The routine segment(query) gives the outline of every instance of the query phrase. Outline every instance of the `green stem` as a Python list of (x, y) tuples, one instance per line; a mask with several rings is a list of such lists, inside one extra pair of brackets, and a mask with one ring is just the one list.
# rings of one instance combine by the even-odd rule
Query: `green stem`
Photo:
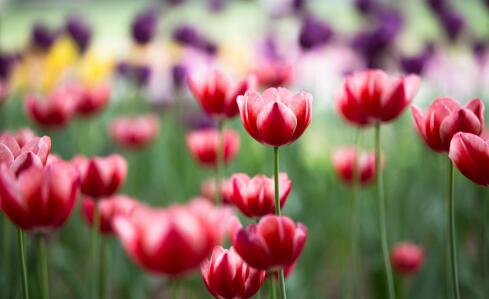
[(384, 195), (383, 178), (382, 161), (381, 152), (380, 123), (377, 123), (375, 127), (375, 158), (377, 177), (377, 192), (379, 208), (379, 219), (381, 239), (381, 244), (383, 256), (384, 265), (386, 276), (389, 298), (394, 299), (396, 298), (391, 263), (390, 263), (388, 243), (387, 239), (386, 220), (386, 207)]
[[(279, 216), (281, 215), (281, 211), (279, 191), (279, 147), (274, 147), (274, 187), (275, 191), (274, 195), (275, 203), (275, 213), (278, 217)], [(286, 299), (286, 292), (285, 283), (284, 270), (283, 268), (278, 271), (280, 298), (282, 299)]]
[(12, 229), (10, 224), (6, 217), (4, 217), (3, 222), (3, 227), (2, 231), (3, 235), (2, 252), (4, 272), (7, 274), (3, 276), (4, 280), (3, 279), (4, 286), (6, 293), (7, 298), (10, 298), (10, 292), (12, 291), (11, 282), (10, 284), (11, 278), (10, 272), (11, 270), (11, 235)]
[(95, 202), (93, 215), (92, 238), (92, 271), (91, 276), (93, 277), (92, 294), (93, 298), (97, 298), (97, 295), (99, 295), (99, 280), (100, 276), (99, 269), (100, 271), (99, 264), (99, 235), (100, 217), (99, 204), (97, 199), (94, 199)]
[(25, 299), (29, 299), (28, 279), (27, 272), (25, 253), (24, 246), (24, 234), (21, 228), (18, 228), (17, 231), (18, 236), (19, 252), (20, 262), (21, 266), (22, 280), (23, 298)]
[(107, 290), (109, 271), (109, 261), (110, 263), (109, 254), (109, 240), (105, 238), (101, 238), (100, 267), (100, 279), (99, 298), (104, 299), (107, 297)]
[(46, 246), (46, 237), (43, 235), (39, 237), (39, 269), (40, 273), (41, 291), (41, 298), (44, 299), (48, 299), (49, 297), (49, 290), (48, 269), (47, 263)]
[(178, 299), (179, 297), (179, 287), (178, 280), (175, 278), (171, 278), (170, 282), (169, 280), (170, 286), (170, 299)]
[(269, 272), (269, 281), (270, 279), (269, 287), (270, 299), (277, 299), (276, 286), (274, 274), (273, 272)]
[(448, 210), (449, 232), (449, 251), (450, 259), (451, 277), (453, 292), (456, 299), (460, 299), (460, 296), (458, 280), (458, 272), (456, 247), (455, 224), (454, 197), (454, 168), (450, 160), (448, 160), (449, 164), (449, 177), (448, 204)]
[(221, 193), (221, 185), (222, 175), (224, 163), (224, 145), (223, 134), (224, 120), (219, 118), (217, 122), (218, 138), (217, 159), (216, 163), (215, 186), (215, 204), (219, 206), (222, 202)]

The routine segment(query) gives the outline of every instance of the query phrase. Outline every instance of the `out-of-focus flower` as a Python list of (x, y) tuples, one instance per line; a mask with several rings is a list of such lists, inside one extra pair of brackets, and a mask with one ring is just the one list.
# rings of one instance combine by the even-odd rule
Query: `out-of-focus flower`
[(81, 17), (76, 15), (71, 15), (66, 21), (65, 26), (65, 30), (69, 35), (76, 43), (81, 54), (85, 51), (89, 46), (91, 40), (92, 30), (89, 24)]
[(76, 44), (68, 37), (63, 36), (57, 39), (46, 54), (42, 62), (42, 74), (35, 74), (42, 77), (36, 80), (40, 81), (40, 87), (42, 91), (47, 92), (57, 87), (59, 83), (66, 79), (67, 71), (78, 61), (78, 52)]
[(138, 149), (144, 148), (146, 146), (156, 138), (159, 130), (159, 119), (154, 115), (149, 114), (145, 115), (141, 115), (133, 117), (119, 117), (112, 120), (109, 126), (109, 132), (114, 142), (124, 147)]
[[(344, 183), (351, 185), (354, 180), (354, 174), (355, 164), (358, 165), (358, 170), (357, 179), (362, 185), (366, 185), (372, 182), (376, 176), (375, 152), (361, 153), (359, 156), (355, 149), (351, 147), (343, 148), (335, 150), (332, 156), (332, 160), (336, 173)], [(382, 167), (384, 162), (382, 158)]]
[(82, 85), (87, 88), (96, 88), (99, 86), (107, 85), (114, 68), (114, 62), (112, 58), (108, 55), (102, 53), (98, 51), (87, 51), (83, 56), (78, 66), (78, 76)]
[(479, 135), (483, 132), (484, 126), (484, 112), (485, 108), (483, 102), (479, 99), (474, 99), (468, 103), (465, 107), (461, 107), (453, 98), (437, 98), (432, 103), (425, 114), (416, 106), (412, 106), (412, 113), (416, 129), (418, 133), (432, 150), (439, 152), (448, 152), (452, 138), (457, 132), (465, 132)]
[(81, 185), (81, 192), (85, 195), (89, 196), (97, 200), (101, 198), (113, 195), (123, 183), (127, 174), (127, 162), (122, 156), (115, 154), (105, 157), (97, 157), (89, 158), (82, 156), (76, 156), (72, 162), (78, 169), (80, 173)]
[(488, 43), (481, 39), (478, 39), (473, 43), (472, 48), (474, 55), (476, 59), (479, 63), (481, 65), (483, 65), (488, 58), (487, 59), (488, 53)]
[(31, 45), (35, 48), (45, 51), (49, 50), (54, 43), (58, 35), (57, 31), (50, 28), (44, 23), (39, 22), (34, 24), (31, 30), (31, 34), (30, 41)]
[(204, 282), (207, 288), (212, 295), (217, 298), (228, 299), (245, 299), (253, 297), (260, 289), (266, 276), (266, 272), (254, 269), (247, 265), (235, 251), (233, 248), (227, 250), (218, 245), (214, 250), (209, 260), (204, 261), (201, 267), (201, 271)]
[(244, 80), (234, 83), (229, 75), (220, 69), (213, 69), (204, 73), (196, 73), (188, 75), (188, 84), (191, 91), (203, 110), (211, 116), (231, 118), (238, 114), (239, 110), (236, 101), (237, 97), (244, 94), (248, 90), (253, 90), (257, 87), (253, 78)]
[(184, 116), (184, 120), (186, 127), (187, 127), (192, 130), (200, 130), (204, 129), (215, 128), (216, 126), (216, 121), (207, 115), (203, 113), (200, 111), (187, 111)]
[(115, 195), (95, 202), (92, 198), (84, 198), (81, 204), (81, 209), (83, 218), (90, 226), (94, 226), (94, 215), (95, 205), (98, 205), (100, 218), (99, 227), (100, 232), (106, 234), (113, 234), (114, 230), (112, 224), (113, 219), (118, 215), (129, 216), (134, 210), (143, 204), (134, 199), (123, 195)]
[(276, 18), (284, 17), (291, 14), (301, 14), (305, 12), (308, 4), (309, 0), (259, 0), (265, 9), (270, 15), (271, 17)]
[(32, 140), (38, 136), (29, 128), (25, 127), (25, 128), (18, 129), (18, 130), (12, 133), (12, 135), (16, 140), (18, 144), (21, 148)]
[(453, 164), (463, 175), (477, 184), (484, 186), (489, 186), (489, 173), (488, 169), (489, 161), (489, 143), (479, 136), (469, 133), (458, 132), (453, 138), (450, 145), (449, 156)]
[(0, 83), (6, 85), (8, 80), (9, 80), (10, 76), (16, 61), (15, 60), (15, 56), (10, 53), (8, 53), (0, 51)]
[(25, 109), (28, 116), (39, 125), (47, 127), (63, 127), (69, 122), (73, 115), (76, 106), (76, 96), (66, 88), (57, 88), (43, 99), (33, 95), (27, 95), (25, 102)]
[(4, 164), (0, 165), (0, 203), (2, 210), (13, 223), (23, 229), (29, 231), (47, 233), (57, 229), (63, 225), (71, 213), (74, 206), (77, 195), (79, 183), (78, 174), (75, 168), (68, 163), (62, 161), (58, 161), (45, 166), (33, 164), (28, 168), (23, 171), (16, 177), (13, 170), (9, 168)]
[(465, 21), (463, 17), (452, 5), (451, 1), (447, 0), (427, 0), (426, 2), (434, 14), (438, 19), (442, 28), (445, 32), (450, 40), (453, 41), (457, 40), (460, 35), (463, 31), (465, 27)]
[(137, 86), (142, 87), (147, 85), (150, 80), (152, 75), (152, 71), (149, 65), (142, 64), (135, 64), (124, 62), (120, 62), (117, 66), (117, 70), (118, 74), (127, 79), (134, 82)]
[(133, 40), (137, 43), (143, 45), (148, 44), (153, 39), (157, 29), (158, 25), (158, 18), (157, 13), (155, 9), (147, 9), (137, 14), (132, 23), (131, 28), (131, 32)]
[(400, 65), (405, 74), (414, 74), (421, 75), (425, 69), (425, 68), (433, 54), (434, 49), (432, 45), (429, 45), (419, 53), (415, 55), (411, 56), (402, 56), (400, 59)]
[(252, 67), (252, 72), (256, 77), (259, 85), (264, 88), (273, 87), (278, 87), (286, 85), (292, 80), (293, 76), (293, 65), (282, 59), (266, 59), (262, 58), (257, 60)]
[(108, 85), (102, 84), (97, 86), (87, 86), (82, 88), (78, 97), (77, 96), (76, 113), (79, 115), (85, 116), (89, 116), (97, 113), (101, 111), (107, 104), (110, 98), (110, 90)]
[(312, 17), (306, 17), (303, 21), (299, 36), (299, 44), (303, 50), (310, 50), (319, 47), (324, 46), (331, 39), (333, 35), (333, 31), (329, 24), (316, 18)]
[(208, 5), (209, 9), (213, 12), (219, 12), (223, 11), (226, 7), (228, 1), (226, 0), (208, 0)]
[[(258, 175), (252, 178), (243, 173), (236, 173), (231, 178), (232, 193), (231, 200), (242, 213), (249, 217), (261, 217), (270, 214), (274, 214), (275, 210), (274, 191), (274, 180), (263, 175)], [(280, 173), (279, 178), (279, 196), (281, 209), (284, 205), (292, 188), (292, 183), (288, 178), (287, 173)]]
[[(215, 200), (216, 184), (215, 179), (210, 179), (203, 182), (200, 187), (201, 195), (205, 198), (212, 202)], [(224, 204), (232, 204), (232, 196), (233, 190), (232, 185), (230, 179), (222, 179), (221, 182), (220, 195), (220, 199), (221, 197)]]
[(387, 74), (381, 70), (368, 70), (355, 73), (347, 77), (344, 82), (336, 97), (336, 105), (339, 112), (344, 119), (355, 125), (362, 127), (381, 122), (388, 122), (398, 117), (412, 100), (416, 93), (419, 86), (419, 77), (415, 75), (409, 75), (405, 77), (395, 78), (389, 78)]
[[(220, 141), (219, 134), (216, 129), (201, 129), (203, 130), (198, 130), (188, 133), (186, 139), (188, 148), (194, 159), (204, 166), (215, 167), (217, 162), (218, 149)], [(236, 155), (239, 149), (240, 141), (239, 134), (235, 131), (231, 129), (227, 129), (222, 132), (222, 137), (224, 157), (224, 163), (229, 163)]]
[(247, 91), (244, 96), (240, 96), (237, 100), (243, 125), (249, 134), (259, 142), (265, 144), (273, 146), (282, 146), (293, 142), (300, 137), (309, 125), (311, 118), (312, 95), (306, 92), (302, 92), (295, 94), (284, 88), (270, 88), (264, 91), (262, 95), (255, 91)]
[(174, 205), (164, 209), (136, 208), (130, 216), (117, 215), (113, 222), (113, 226), (122, 243), (124, 248), (131, 258), (140, 266), (149, 272), (174, 276), (182, 275), (197, 268), (220, 242), (224, 232), (223, 227), (229, 219), (225, 210), (214, 207), (205, 200), (195, 200), (184, 206), (180, 205)]
[(391, 252), (391, 261), (393, 266), (396, 271), (403, 275), (409, 276), (415, 274), (419, 271), (423, 264), (424, 258), (424, 253), (423, 249), (419, 246), (410, 242), (405, 241), (396, 244)]
[(307, 238), (307, 228), (301, 223), (295, 224), (293, 220), (285, 216), (266, 215), (257, 224), (253, 224), (245, 228), (235, 229), (231, 236), (233, 246), (237, 252), (247, 264), (256, 269), (271, 271), (286, 267), (294, 263), (298, 258), (301, 253)]
[(174, 88), (178, 89), (183, 86), (184, 83), (186, 79), (187, 71), (186, 67), (184, 65), (180, 64), (176, 64), (172, 66), (171, 71), (173, 82)]
[(379, 3), (375, 0), (355, 0), (354, 3), (355, 8), (361, 13), (365, 15), (369, 15), (376, 11), (380, 8)]
[(18, 175), (23, 171), (33, 165), (36, 165), (41, 167), (46, 164), (51, 148), (51, 140), (48, 136), (38, 137), (34, 137), (25, 144), (21, 145), (12, 134), (5, 133), (0, 136), (0, 164), (5, 165), (13, 170), (14, 174)]
[(184, 46), (191, 47), (198, 50), (211, 55), (215, 55), (218, 50), (217, 45), (206, 37), (201, 34), (196, 28), (189, 25), (181, 25), (176, 27), (173, 31), (172, 36), (173, 40), (180, 44)]

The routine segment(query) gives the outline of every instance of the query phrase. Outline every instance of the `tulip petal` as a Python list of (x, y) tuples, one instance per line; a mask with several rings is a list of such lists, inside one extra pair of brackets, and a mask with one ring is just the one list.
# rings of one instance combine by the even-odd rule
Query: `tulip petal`
[(476, 115), (479, 120), (481, 124), (481, 127), (484, 128), (484, 116), (485, 108), (484, 104), (480, 99), (476, 98), (476, 99), (471, 100), (465, 107)]
[(289, 143), (293, 141), (292, 138), (297, 126), (297, 118), (290, 108), (289, 108), (284, 104), (280, 102), (274, 102), (268, 104), (260, 113), (257, 120), (257, 125), (262, 142), (269, 145), (276, 146), (281, 146)]
[(477, 116), (473, 112), (469, 110), (464, 108), (459, 110), (459, 111), (451, 114), (442, 121), (439, 132), (441, 140), (447, 149), (449, 148), (451, 140), (455, 133), (460, 132), (472, 133), (478, 135), (482, 132), (483, 128)]
[(487, 171), (489, 168), (489, 144), (478, 136), (470, 133), (466, 133), (458, 132), (452, 139), (450, 146), (449, 157), (457, 169), (465, 176), (476, 183), (485, 186), (489, 186), (489, 176)]

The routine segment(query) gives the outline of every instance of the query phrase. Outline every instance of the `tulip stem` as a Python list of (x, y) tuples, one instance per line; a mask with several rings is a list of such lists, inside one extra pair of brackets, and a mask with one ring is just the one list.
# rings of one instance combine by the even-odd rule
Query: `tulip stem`
[[(279, 216), (281, 215), (281, 211), (279, 191), (280, 191), (279, 186), (279, 147), (274, 147), (274, 185), (275, 193), (274, 191), (275, 207), (275, 213), (278, 217)], [(278, 272), (278, 273), (280, 296), (281, 299), (286, 299), (285, 279), (284, 274), (284, 270), (282, 267)]]
[(100, 256), (99, 247), (99, 236), (100, 216), (99, 205), (97, 200), (95, 200), (94, 210), (93, 215), (92, 238), (92, 273), (93, 277), (92, 294), (92, 298), (96, 298), (99, 294), (98, 287), (99, 289), (99, 279), (101, 278), (99, 266), (99, 254)]
[(107, 292), (107, 287), (109, 268), (109, 240), (105, 238), (101, 238), (100, 267), (100, 279), (99, 298), (104, 299), (106, 298)]
[(18, 235), (19, 253), (21, 268), (22, 280), (23, 298), (25, 299), (29, 299), (28, 279), (27, 272), (25, 253), (24, 246), (24, 234), (21, 228), (18, 228), (17, 233)]
[(49, 291), (48, 268), (47, 264), (46, 243), (46, 238), (43, 234), (39, 239), (39, 265), (41, 288), (41, 298), (44, 299), (48, 299), (49, 297)]
[(277, 299), (276, 288), (276, 286), (274, 274), (273, 272), (269, 272), (270, 282), (269, 287), (270, 299)]
[(217, 156), (216, 163), (215, 186), (215, 204), (218, 205), (222, 204), (221, 187), (222, 174), (225, 156), (224, 151), (224, 141), (223, 134), (224, 120), (219, 118), (217, 122), (218, 137), (218, 141)]
[(454, 197), (454, 169), (453, 165), (449, 159), (449, 179), (448, 188), (449, 186), (448, 195), (448, 206), (449, 240), (449, 251), (450, 259), (451, 277), (453, 292), (455, 299), (460, 299), (459, 285), (458, 280), (458, 274), (456, 246), (455, 225)]
[(379, 208), (379, 217), (380, 231), (381, 243), (384, 265), (386, 276), (389, 298), (394, 299), (396, 298), (395, 293), (394, 283), (392, 269), (389, 256), (389, 251), (388, 246), (386, 224), (386, 205), (384, 196), (383, 177), (381, 150), (381, 137), (380, 139), (381, 132), (380, 127), (380, 123), (377, 123), (375, 127), (375, 160), (377, 176), (377, 192)]

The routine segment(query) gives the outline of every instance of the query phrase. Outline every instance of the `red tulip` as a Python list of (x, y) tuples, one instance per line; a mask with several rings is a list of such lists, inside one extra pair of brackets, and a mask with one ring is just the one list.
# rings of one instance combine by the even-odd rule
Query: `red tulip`
[(86, 195), (98, 199), (113, 195), (119, 188), (125, 180), (127, 173), (127, 163), (123, 157), (116, 154), (105, 157), (96, 157), (89, 159), (82, 156), (78, 156), (73, 159), (73, 163), (78, 167), (81, 179), (81, 192)]
[[(353, 178), (355, 163), (358, 163), (358, 167), (359, 171), (357, 175), (362, 185), (366, 185), (374, 180), (376, 176), (375, 154), (373, 151), (368, 153), (362, 153), (359, 158), (355, 149), (350, 147), (345, 148), (341, 148), (334, 151), (332, 158), (333, 165), (338, 176), (347, 184), (353, 184)], [(384, 160), (382, 156), (382, 165), (384, 164)]]
[(428, 146), (435, 151), (440, 152), (448, 152), (452, 138), (457, 132), (465, 132), (480, 135), (484, 128), (484, 103), (479, 99), (474, 99), (468, 103), (465, 107), (461, 107), (454, 99), (446, 97), (447, 98), (437, 98), (429, 107), (425, 115), (421, 110), (415, 106), (412, 107), (412, 112), (416, 129), (419, 134), (425, 141)]
[(175, 276), (184, 274), (197, 268), (204, 259), (211, 253), (213, 249), (220, 241), (223, 235), (223, 223), (228, 219), (223, 212), (224, 210), (215, 208), (205, 200), (195, 200), (186, 206), (174, 205), (166, 209), (136, 208), (130, 216), (119, 215), (115, 217), (113, 224), (116, 232), (120, 239), (126, 251), (137, 264), (150, 272)]
[(205, 261), (201, 266), (201, 270), (204, 282), (208, 290), (214, 297), (222, 299), (247, 299), (253, 297), (260, 289), (266, 276), (266, 272), (254, 269), (247, 265), (233, 249), (227, 250), (218, 245), (214, 250), (210, 259)]
[[(211, 180), (204, 181), (201, 185), (200, 192), (201, 190), (201, 195), (212, 202), (215, 200), (216, 186), (215, 179), (209, 179)], [(228, 204), (232, 203), (231, 199), (233, 190), (232, 187), (231, 181), (227, 179), (223, 179), (221, 182), (221, 187), (220, 189), (222, 201), (223, 203)]]
[[(202, 164), (202, 165), (210, 167), (215, 167), (217, 162), (219, 143), (219, 132), (215, 129), (200, 129), (188, 133), (186, 138), (188, 147), (194, 159)], [(227, 164), (235, 157), (239, 149), (240, 142), (239, 135), (237, 132), (231, 129), (227, 129), (223, 131), (222, 135), (224, 151), (224, 162)]]
[(99, 204), (100, 226), (100, 232), (107, 234), (113, 234), (114, 230), (112, 224), (112, 220), (119, 215), (130, 215), (134, 210), (142, 205), (141, 203), (134, 199), (123, 195), (115, 195), (95, 202), (92, 198), (84, 198), (82, 202), (82, 215), (89, 225), (93, 227), (93, 218), (95, 205)]
[(452, 139), (450, 146), (449, 157), (456, 168), (465, 176), (477, 184), (485, 186), (489, 186), (489, 145), (487, 141), (475, 134), (458, 132)]
[(3, 164), (12, 169), (16, 175), (33, 165), (44, 166), (48, 158), (51, 146), (51, 140), (48, 136), (40, 137), (35, 137), (26, 144), (21, 147), (15, 138), (15, 137), (9, 134), (4, 134), (0, 136), (0, 164)]
[(411, 275), (417, 273), (420, 269), (423, 263), (424, 257), (424, 252), (422, 248), (412, 243), (408, 242), (403, 242), (396, 244), (391, 253), (391, 259), (393, 267), (401, 274), (406, 275)]
[(312, 95), (306, 92), (302, 92), (297, 94), (293, 94), (285, 88), (269, 88), (261, 95), (254, 91), (247, 91), (244, 96), (238, 97), (238, 104), (243, 124), (245, 128), (251, 136), (259, 142), (273, 146), (279, 146), (291, 143), (301, 136), (308, 126), (311, 120), (311, 111)]
[(20, 147), (22, 147), (30, 141), (36, 137), (37, 137), (35, 133), (29, 128), (21, 128), (12, 134), (13, 136), (16, 140)]
[(400, 115), (406, 107), (411, 102), (417, 91), (419, 86), (419, 77), (415, 75), (410, 75), (395, 79), (389, 78), (385, 72), (381, 70), (368, 70), (366, 71), (358, 72), (346, 78), (339, 93), (336, 98), (336, 105), (339, 112), (346, 120), (357, 126), (366, 126), (381, 122), (387, 122), (391, 121)]
[(212, 71), (208, 72), (203, 76), (198, 76), (195, 74), (188, 76), (188, 84), (190, 89), (204, 111), (209, 115), (213, 116), (231, 118), (238, 114), (238, 108), (236, 103), (236, 99), (239, 95), (243, 95), (248, 89), (254, 89), (256, 84), (253, 79), (243, 80), (236, 84), (233, 83), (229, 75), (223, 71), (218, 69), (213, 69)]
[(243, 259), (248, 264), (256, 269), (272, 271), (289, 266), (295, 262), (301, 253), (307, 238), (307, 229), (304, 225), (300, 223), (296, 225), (290, 218), (283, 216), (267, 215), (260, 219), (259, 224), (253, 224), (245, 228), (238, 229), (234, 228), (235, 233), (232, 236), (232, 242), (236, 251)]
[(110, 98), (110, 88), (106, 85), (98, 85), (100, 86), (86, 87), (82, 88), (77, 98), (76, 107), (76, 113), (83, 116), (86, 116), (94, 114), (102, 110), (107, 104)]
[(61, 161), (57, 162), (48, 164), (44, 167), (34, 164), (23, 171), (16, 177), (14, 171), (4, 164), (0, 165), (0, 205), (4, 213), (8, 216), (11, 221), (24, 230), (47, 233), (62, 226), (70, 215), (75, 203), (77, 195), (79, 183), (79, 178), (76, 169), (68, 163)]
[(72, 117), (75, 110), (76, 100), (76, 96), (66, 88), (58, 88), (50, 94), (44, 99), (40, 99), (39, 97), (31, 95), (27, 96), (25, 103), (25, 109), (27, 114), (33, 121), (42, 126), (51, 127), (62, 127), (66, 125)]
[(144, 147), (154, 140), (159, 130), (159, 121), (156, 116), (150, 114), (146, 115), (142, 115), (134, 117), (120, 117), (111, 121), (109, 128), (109, 132), (113, 140), (120, 145), (124, 147), (139, 149)]
[[(252, 178), (245, 174), (241, 173), (238, 173), (231, 176), (232, 194), (231, 200), (240, 210), (244, 214), (248, 217), (261, 217), (270, 214), (274, 214), (275, 210), (274, 193), (274, 180), (263, 175), (258, 175)], [(287, 173), (280, 173), (279, 178), (280, 206), (283, 207), (292, 188), (292, 183), (288, 178)]]
[(277, 87), (286, 85), (292, 81), (293, 77), (293, 69), (292, 65), (280, 60), (260, 60), (253, 68), (252, 73), (256, 76), (259, 85), (265, 88), (273, 87)]

